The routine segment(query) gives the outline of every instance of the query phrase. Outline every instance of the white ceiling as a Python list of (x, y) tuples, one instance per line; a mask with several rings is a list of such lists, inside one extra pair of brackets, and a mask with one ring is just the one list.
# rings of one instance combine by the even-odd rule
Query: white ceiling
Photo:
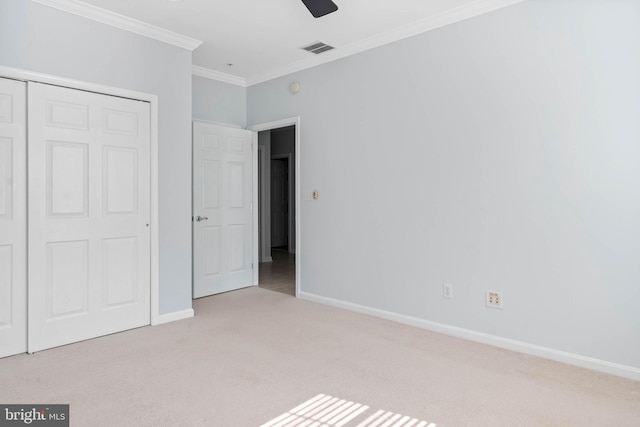
[[(238, 84), (252, 84), (345, 56), (518, 2), (523, 0), (334, 0), (340, 10), (319, 19), (314, 19), (300, 0), (183, 0), (178, 2), (166, 0), (83, 0), (83, 3), (91, 5), (204, 42), (193, 52), (193, 64), (199, 72), (213, 70), (212, 76), (229, 75), (231, 81)], [(316, 41), (321, 41), (334, 46), (335, 50), (317, 56), (299, 49)]]

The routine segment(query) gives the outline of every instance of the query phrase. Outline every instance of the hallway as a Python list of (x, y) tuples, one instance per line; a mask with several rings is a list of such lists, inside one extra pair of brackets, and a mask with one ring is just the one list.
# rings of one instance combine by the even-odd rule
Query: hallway
[(272, 253), (273, 262), (259, 263), (259, 287), (293, 296), (295, 296), (295, 280), (296, 276), (295, 267), (295, 255), (284, 251), (274, 250)]

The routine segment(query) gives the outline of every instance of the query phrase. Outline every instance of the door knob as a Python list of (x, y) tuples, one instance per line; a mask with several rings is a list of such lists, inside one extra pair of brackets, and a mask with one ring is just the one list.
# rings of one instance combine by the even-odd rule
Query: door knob
[(197, 222), (208, 220), (208, 217), (205, 217), (197, 216), (196, 219)]

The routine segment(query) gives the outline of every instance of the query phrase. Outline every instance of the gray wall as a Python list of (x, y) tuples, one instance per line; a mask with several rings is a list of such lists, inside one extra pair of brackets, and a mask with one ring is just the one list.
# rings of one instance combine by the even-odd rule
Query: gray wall
[(0, 64), (36, 72), (155, 94), (159, 99), (159, 204), (160, 310), (162, 314), (191, 308), (191, 52), (180, 48), (24, 0), (0, 0)]
[(246, 101), (247, 89), (242, 87), (197, 76), (193, 76), (193, 97), (192, 101), (193, 109), (193, 119), (226, 124), (238, 125), (242, 127), (246, 127), (246, 116), (247, 108)]
[[(297, 115), (301, 116), (301, 178), (303, 190), (319, 189), (319, 201), (302, 201), (302, 291), (640, 368), (640, 54), (640, 1), (537, 0), (523, 3), (305, 71), (248, 88), (248, 124), (255, 124)], [(484, 290), (503, 291), (504, 311), (484, 308)], [(454, 300), (442, 298), (442, 283), (454, 284)], [(301, 91), (295, 96), (286, 89), (291, 79), (300, 81)]]

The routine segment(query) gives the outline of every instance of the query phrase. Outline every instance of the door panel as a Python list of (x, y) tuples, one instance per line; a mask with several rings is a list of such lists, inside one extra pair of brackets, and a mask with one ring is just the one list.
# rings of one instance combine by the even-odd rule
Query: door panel
[(3, 136), (0, 136), (0, 218), (6, 218), (11, 216), (13, 201), (13, 182), (14, 158), (13, 154), (15, 142), (13, 137), (9, 136), (9, 130), (2, 129)]
[(104, 215), (113, 215), (122, 214), (135, 215), (137, 212), (137, 204), (138, 196), (137, 192), (138, 180), (138, 150), (133, 148), (113, 147), (103, 147), (103, 184), (102, 193), (103, 199)]
[(47, 144), (47, 195), (47, 215), (52, 216), (77, 216), (86, 217), (88, 210), (88, 144), (73, 143), (52, 141)]
[(29, 281), (29, 352), (35, 351), (150, 324), (150, 111), (148, 103), (42, 84), (29, 83)]
[(26, 242), (27, 238), (26, 225), (26, 83), (0, 78), (0, 358), (27, 351), (27, 323)]
[(138, 252), (138, 239), (133, 237), (127, 237), (123, 238), (103, 239), (103, 278), (105, 307), (112, 308), (127, 304), (132, 304), (136, 302), (138, 282), (137, 278), (139, 273)]
[(249, 131), (224, 127), (200, 122), (193, 122), (193, 213), (194, 217), (193, 228), (194, 255), (193, 260), (193, 296), (196, 298), (250, 286), (253, 284), (252, 258), (253, 254), (252, 170), (253, 164), (251, 141), (253, 134)]
[[(14, 263), (13, 250), (13, 245), (0, 245), (0, 328), (5, 328), (13, 323), (12, 318), (12, 311), (13, 303), (12, 299), (13, 289), (13, 277), (12, 272)], [(2, 341), (3, 346), (2, 349), (10, 343)], [(2, 329), (0, 329), (0, 333), (2, 333)]]
[(80, 315), (86, 315), (88, 310), (88, 253), (89, 245), (87, 240), (79, 241), (46, 243), (46, 301), (47, 315), (46, 320), (51, 320), (56, 318)]

